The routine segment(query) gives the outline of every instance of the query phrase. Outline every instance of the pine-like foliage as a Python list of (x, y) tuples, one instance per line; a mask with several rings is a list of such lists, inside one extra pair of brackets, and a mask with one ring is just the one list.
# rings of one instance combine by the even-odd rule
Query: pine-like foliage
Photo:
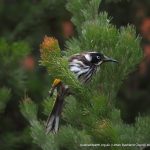
[(6, 40), (2, 38), (0, 38), (0, 134), (0, 149), (4, 149), (11, 150), (18, 149), (22, 148), (23, 143), (25, 145), (24, 146), (30, 143), (30, 138), (28, 130), (23, 130), (23, 126), (25, 125), (25, 120), (23, 120), (21, 114), (19, 110), (19, 102), (25, 91), (26, 83), (25, 78), (26, 80), (26, 74), (21, 65), (22, 64), (22, 60), (30, 53), (30, 48), (28, 44), (22, 41), (18, 42), (9, 42)]
[[(135, 33), (134, 27), (130, 26), (124, 28), (118, 29), (110, 23), (110, 18), (108, 18), (107, 13), (102, 13), (98, 14), (98, 11), (100, 0), (68, 0), (67, 8), (73, 15), (72, 21), (76, 25), (78, 33), (78, 38), (71, 39), (66, 43), (67, 49), (65, 56), (62, 56), (56, 39), (46, 37), (41, 45), (41, 64), (47, 67), (52, 81), (56, 78), (60, 78), (65, 84), (69, 85), (70, 89), (73, 91), (74, 95), (66, 98), (65, 107), (63, 110), (58, 134), (45, 134), (44, 123), (46, 122), (41, 122), (37, 117), (37, 106), (28, 98), (26, 98), (21, 106), (21, 110), (25, 117), (29, 120), (31, 127), (31, 134), (35, 143), (45, 150), (58, 150), (63, 149), (67, 150), (74, 149), (72, 150), (85, 149), (106, 149), (106, 147), (82, 147), (80, 144), (92, 144), (96, 143), (103, 144), (108, 144), (134, 143), (132, 144), (141, 143), (149, 143), (149, 126), (150, 120), (148, 117), (142, 118), (143, 117), (138, 118), (136, 124), (133, 126), (123, 124), (120, 118), (120, 112), (115, 109), (116, 96), (122, 82), (131, 71), (137, 69), (138, 65), (142, 58), (142, 52), (139, 45), (140, 40)], [(118, 60), (120, 64), (106, 64), (101, 67), (101, 69), (89, 85), (82, 85), (69, 70), (67, 59), (70, 55), (84, 51), (99, 51)], [(43, 102), (44, 112), (47, 117), (52, 107), (55, 96), (52, 98), (48, 98)], [(135, 146), (136, 147), (123, 147), (124, 150), (136, 150), (140, 148)], [(107, 147), (108, 149), (120, 150), (122, 147)]]
[(30, 50), (29, 46), (27, 43), (23, 42), (13, 42), (15, 43), (8, 42), (4, 39), (0, 38), (0, 55), (1, 59), (0, 64), (0, 83), (1, 93), (0, 91), (1, 98), (2, 98), (0, 103), (2, 104), (0, 107), (1, 107), (0, 112), (4, 110), (5, 109), (4, 105), (5, 106), (7, 102), (10, 98), (12, 96), (11, 93), (13, 93), (17, 96), (19, 96), (23, 94), (25, 85), (24, 78), (25, 80), (25, 74), (21, 66), (21, 62), (23, 58), (24, 58), (29, 54)]
[[(65, 6), (66, 0), (58, 0), (60, 1), (52, 0), (23, 0), (19, 1), (11, 0), (5, 1), (7, 0), (0, 0), (0, 35), (10, 40), (14, 41), (22, 39), (26, 41), (34, 48), (35, 48), (35, 52), (37, 53), (37, 49), (40, 42), (42, 38), (45, 34), (54, 35), (56, 36), (63, 42), (64, 38), (62, 34), (61, 23), (66, 19), (70, 18), (70, 14), (68, 12), (65, 8)], [(61, 46), (63, 47), (63, 43), (61, 43), (62, 45)]]

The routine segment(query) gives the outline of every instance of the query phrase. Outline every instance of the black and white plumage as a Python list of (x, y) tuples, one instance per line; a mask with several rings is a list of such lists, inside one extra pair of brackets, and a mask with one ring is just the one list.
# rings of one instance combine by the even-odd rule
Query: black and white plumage
[(56, 88), (57, 92), (57, 96), (52, 110), (47, 120), (46, 127), (46, 133), (53, 132), (53, 133), (57, 133), (59, 127), (59, 123), (60, 117), (62, 111), (64, 100), (67, 95), (69, 95), (69, 91), (68, 91), (69, 89), (67, 85), (64, 85), (61, 81), (56, 84), (53, 84), (52, 89), (51, 89), (49, 94), (50, 94), (51, 97), (55, 88)]
[[(69, 61), (69, 67), (70, 71), (74, 73), (78, 79), (80, 81), (84, 84), (91, 80), (92, 77), (96, 72), (98, 68), (102, 63), (110, 61), (113, 62), (117, 62), (117, 61), (102, 54), (98, 52), (86, 52), (84, 53), (76, 54), (70, 57), (68, 61)], [(51, 96), (55, 88), (57, 89), (57, 97), (55, 103), (51, 112), (48, 118), (46, 126), (46, 132), (48, 133), (50, 132), (57, 133), (58, 130), (60, 117), (63, 106), (64, 100), (67, 95), (69, 95), (68, 89), (69, 89), (62, 81), (58, 82), (58, 81), (56, 82), (57, 79), (56, 79), (53, 84), (51, 91), (50, 89), (50, 94)]]
[(72, 71), (82, 83), (86, 83), (91, 80), (92, 76), (96, 73), (98, 69), (101, 64), (108, 61), (117, 62), (117, 61), (102, 54), (97, 52), (85, 52), (87, 53), (76, 54), (70, 57), (69, 61), (69, 65), (70, 71)]

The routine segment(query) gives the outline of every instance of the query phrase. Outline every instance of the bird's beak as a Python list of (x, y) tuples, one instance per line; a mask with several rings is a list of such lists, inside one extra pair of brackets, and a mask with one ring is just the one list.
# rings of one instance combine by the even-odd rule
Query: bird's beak
[(117, 60), (110, 58), (106, 56), (105, 55), (103, 61), (106, 62), (112, 62), (119, 63)]

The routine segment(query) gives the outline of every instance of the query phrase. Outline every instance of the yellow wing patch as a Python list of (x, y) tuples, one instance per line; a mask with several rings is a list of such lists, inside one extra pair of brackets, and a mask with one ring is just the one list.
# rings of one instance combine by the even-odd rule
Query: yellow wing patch
[(59, 79), (55, 79), (52, 86), (55, 87), (59, 85), (62, 81)]

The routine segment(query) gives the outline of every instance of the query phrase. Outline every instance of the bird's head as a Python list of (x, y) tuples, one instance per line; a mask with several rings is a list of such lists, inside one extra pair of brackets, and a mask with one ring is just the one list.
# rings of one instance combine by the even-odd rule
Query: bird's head
[(101, 65), (102, 63), (109, 62), (113, 62), (118, 63), (118, 61), (109, 57), (108, 57), (101, 53), (97, 52), (89, 52), (85, 54), (85, 58), (90, 62), (95, 65)]

